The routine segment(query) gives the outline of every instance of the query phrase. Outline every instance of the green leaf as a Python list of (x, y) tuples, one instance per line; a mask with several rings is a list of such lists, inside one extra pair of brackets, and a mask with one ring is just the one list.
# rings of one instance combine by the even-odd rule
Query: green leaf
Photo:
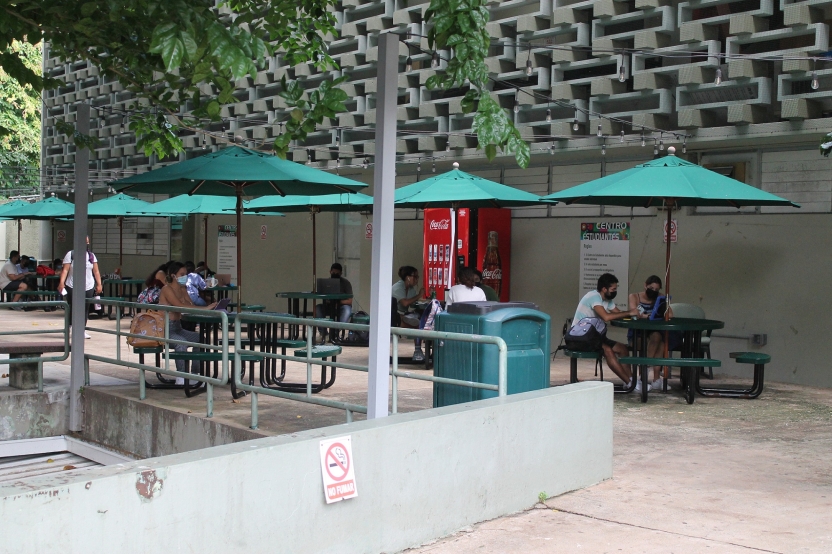
[(486, 156), (489, 161), (493, 161), (495, 159), (497, 152), (497, 148), (495, 144), (487, 144), (485, 148), (485, 152)]
[(207, 113), (213, 118), (219, 117), (220, 109), (220, 105), (218, 101), (212, 100), (206, 107)]

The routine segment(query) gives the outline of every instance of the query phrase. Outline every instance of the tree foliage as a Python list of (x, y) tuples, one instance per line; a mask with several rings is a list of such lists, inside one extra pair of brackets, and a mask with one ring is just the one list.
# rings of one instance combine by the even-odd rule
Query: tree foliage
[(430, 6), (425, 13), (425, 21), (433, 24), (428, 33), (429, 46), (438, 50), (448, 50), (452, 52), (444, 72), (431, 77), (425, 82), (428, 88), (441, 88), (446, 90), (467, 85), (471, 87), (462, 100), (463, 113), (475, 112), (473, 129), (478, 136), (478, 147), (484, 150), (489, 160), (493, 160), (499, 148), (504, 151), (514, 153), (518, 166), (527, 167), (530, 159), (530, 147), (522, 138), (509, 115), (490, 94), (488, 84), (488, 69), (485, 63), (490, 44), (490, 37), (485, 28), (489, 18), (485, 0), (431, 0)]
[[(40, 165), (41, 110), (40, 91), (29, 84), (25, 85), (11, 76), (0, 65), (0, 166), (19, 166), (36, 167)], [(34, 45), (24, 42), (15, 41), (6, 47), (5, 56), (11, 56), (19, 60), (27, 70), (40, 75), (42, 55), (40, 44)]]
[[(183, 150), (179, 130), (203, 128), (221, 119), (222, 105), (238, 102), (235, 93), (237, 80), (256, 76), (272, 56), (279, 56), (281, 65), (313, 64), (321, 71), (340, 69), (328, 52), (328, 42), (336, 35), (335, 0), (222, 0), (218, 5), (212, 0), (35, 0), (0, 0), (0, 62), (0, 66), (22, 85), (38, 90), (57, 86), (61, 83), (27, 67), (20, 55), (8, 50), (12, 42), (49, 42), (51, 55), (66, 60), (87, 60), (99, 68), (101, 74), (117, 80), (138, 99), (137, 106), (153, 106), (131, 116), (130, 127), (138, 135), (138, 145), (147, 154), (162, 156)], [(462, 105), (466, 114), (475, 111), (474, 124), (480, 146), (491, 160), (499, 149), (514, 153), (519, 165), (528, 166), (529, 149), (511, 119), (487, 90), (488, 71), (485, 63), (490, 39), (484, 27), (489, 19), (484, 0), (432, 0), (425, 19), (432, 24), (429, 38), (432, 48), (453, 50), (447, 71), (430, 79), (427, 86), (447, 88), (468, 83), (471, 87)], [(337, 86), (342, 80), (333, 78), (321, 84), (317, 91), (305, 92), (298, 82), (283, 80), (281, 95), (293, 109), (273, 147), (284, 158), (293, 140), (302, 140), (325, 119), (345, 110), (346, 94)], [(73, 137), (78, 147), (91, 146), (91, 139), (77, 134), (67, 122), (61, 122), (57, 128)]]

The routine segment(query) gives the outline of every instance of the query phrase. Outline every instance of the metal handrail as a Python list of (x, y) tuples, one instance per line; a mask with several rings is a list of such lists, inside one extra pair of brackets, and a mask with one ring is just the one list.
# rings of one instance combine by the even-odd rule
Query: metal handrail
[[(235, 387), (251, 393), (252, 429), (258, 429), (258, 393), (266, 395), (345, 410), (347, 423), (352, 422), (352, 412), (367, 413), (367, 406), (312, 396), (312, 364), (367, 372), (369, 367), (341, 362), (327, 362), (312, 358), (314, 328), (322, 327), (367, 332), (370, 325), (341, 323), (330, 320), (292, 317), (253, 313), (239, 313), (234, 318), (235, 344), (233, 376)], [(407, 378), (495, 391), (501, 396), (507, 395), (507, 345), (501, 337), (399, 328), (392, 328), (391, 332), (393, 344), (393, 365), (389, 374), (393, 376), (393, 414), (398, 412), (398, 378)], [(400, 336), (416, 337), (434, 340), (448, 340), (495, 345), (498, 349), (498, 385), (425, 375), (419, 375), (398, 371), (398, 340)], [(242, 354), (253, 354), (266, 358), (307, 363), (306, 394), (293, 393), (242, 383)], [(245, 349), (242, 344), (242, 326), (243, 322), (279, 323), (306, 327), (306, 357), (300, 357)]]
[[(123, 360), (121, 356), (121, 337), (146, 337), (121, 330), (121, 317), (116, 317), (116, 331), (87, 326), (86, 330), (116, 336), (116, 358), (85, 353), (85, 384), (89, 386), (89, 361), (91, 360), (138, 369), (140, 373), (139, 386), (139, 400), (146, 400), (146, 391), (145, 372), (149, 371), (175, 377), (179, 377), (193, 381), (198, 381), (206, 384), (207, 417), (213, 417), (213, 389), (215, 385), (223, 386), (229, 383), (229, 328), (228, 314), (223, 311), (210, 311), (211, 316), (219, 316), (222, 333), (221, 345), (216, 345), (177, 340), (169, 338), (169, 313), (173, 312), (185, 314), (205, 315), (208, 309), (188, 308), (102, 299), (87, 299), (87, 304), (93, 303), (109, 306), (159, 311), (164, 313), (164, 337), (154, 338), (163, 344), (164, 366), (158, 368), (154, 366)], [(221, 351), (221, 374), (219, 378), (179, 371), (170, 367), (170, 345), (181, 345), (210, 350)]]
[(53, 334), (62, 333), (64, 340), (64, 351), (62, 356), (46, 356), (19, 358), (11, 358), (0, 360), (0, 365), (9, 364), (7, 365), (22, 363), (38, 363), (38, 392), (43, 392), (43, 362), (58, 362), (66, 360), (69, 356), (70, 352), (69, 337), (69, 311), (67, 302), (63, 301), (34, 301), (32, 302), (9, 302), (3, 303), (3, 307), (7, 307), (11, 308), (16, 306), (36, 308), (51, 308), (49, 307), (62, 308), (64, 311), (64, 325), (63, 329), (59, 329), (31, 331), (8, 331), (0, 332), (0, 336), (22, 336), (38, 334)]

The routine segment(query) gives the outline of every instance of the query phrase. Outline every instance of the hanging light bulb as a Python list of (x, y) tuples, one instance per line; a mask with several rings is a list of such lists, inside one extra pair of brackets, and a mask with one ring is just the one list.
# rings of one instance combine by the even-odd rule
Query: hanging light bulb
[(106, 123), (105, 119), (106, 118), (102, 117), (100, 119), (99, 125), (101, 128), (105, 127)]
[(339, 174), (340, 166), (340, 156), (338, 156), (336, 160), (336, 174)]
[(369, 162), (368, 157), (365, 156), (362, 164), (364, 169), (367, 169), (369, 166)]
[(434, 158), (432, 166), (432, 173), (435, 173), (436, 171), (436, 163)]
[(682, 153), (685, 154), (686, 154), (686, 137), (684, 137), (683, 140), (683, 144)]
[(531, 76), (533, 73), (533, 67), (531, 59), (529, 58), (526, 63), (525, 72), (526, 76)]
[(421, 169), (421, 158), (419, 158), (417, 162), (417, 169), (416, 167), (417, 174), (420, 173)]
[(407, 55), (409, 56), (406, 59), (406, 64), (405, 71), (407, 72), (411, 72), (413, 68), (412, 65), (412, 60), (411, 56)]
[(646, 143), (645, 138), (643, 133), (642, 131), (641, 140), (641, 146), (644, 147), (645, 147)]
[(66, 176), (64, 176), (64, 180), (63, 184), (65, 187), (68, 186), (68, 180)]
[(602, 125), (599, 123), (597, 130), (597, 137), (599, 137), (599, 138), (603, 136)]
[(311, 149), (307, 149), (307, 160), (306, 165), (310, 165), (312, 162), (312, 151)]
[(820, 85), (817, 73), (818, 72), (814, 71), (812, 73), (811, 88), (814, 90), (818, 90)]
[(579, 129), (579, 122), (576, 115), (575, 120), (574, 118), (572, 127), (573, 131), (578, 131)]
[(602, 144), (601, 152), (602, 156), (605, 156), (606, 154), (606, 148), (605, 144)]
[(625, 137), (625, 132), (623, 129), (620, 133), (620, 143), (624, 143)]
[(552, 155), (554, 154), (554, 144), (550, 144), (549, 149), (549, 154)]
[(622, 83), (626, 81), (626, 72), (625, 67), (623, 64), (619, 66), (618, 78), (619, 82), (623, 82)]
[(656, 143), (654, 143), (654, 146), (653, 155), (656, 156), (658, 155), (658, 147)]
[(451, 148), (450, 143), (450, 134), (448, 134), (446, 138), (446, 143), (445, 152), (450, 152)]
[(335, 147), (338, 148), (339, 148), (340, 144), (340, 129), (336, 129), (335, 142)]
[(659, 146), (659, 150), (662, 151), (664, 150), (664, 146), (663, 139), (660, 139)]
[(720, 68), (717, 68), (714, 83), (716, 85), (720, 85), (722, 82), (722, 72)]
[(552, 116), (551, 109), (547, 109), (546, 114), (546, 122), (551, 122), (552, 120)]
[(514, 112), (515, 114), (519, 113), (520, 109), (519, 98), (519, 90), (517, 90), (515, 95), (514, 108)]
[(201, 139), (201, 146), (204, 151), (206, 148), (206, 140), (205, 135), (203, 132)]
[(436, 67), (437, 69), (440, 64), (440, 58), (438, 52), (434, 51), (432, 55), (431, 63), (431, 67), (435, 69)]

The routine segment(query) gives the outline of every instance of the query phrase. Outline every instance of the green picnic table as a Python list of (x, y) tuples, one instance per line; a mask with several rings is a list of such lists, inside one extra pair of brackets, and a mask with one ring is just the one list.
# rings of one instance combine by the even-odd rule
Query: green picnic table
[[(288, 306), (287, 312), (301, 319), (307, 315), (314, 316), (315, 305), (319, 301), (323, 302), (330, 301), (339, 301), (353, 298), (353, 294), (341, 293), (334, 293), (330, 294), (313, 292), (278, 292), (274, 295), (279, 298), (286, 298)], [(290, 330), (290, 334), (295, 338), (300, 335), (300, 330), (297, 328)], [(309, 300), (312, 300), (312, 312), (307, 311)], [(305, 326), (302, 335), (305, 341), (306, 333)], [(303, 300), (303, 310), (300, 309), (300, 301)]]

